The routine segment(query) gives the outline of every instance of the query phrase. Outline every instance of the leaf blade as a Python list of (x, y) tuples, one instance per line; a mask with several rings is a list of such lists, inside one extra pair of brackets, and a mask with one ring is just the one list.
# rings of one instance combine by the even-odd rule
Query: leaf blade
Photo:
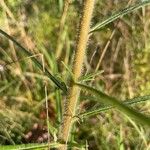
[(136, 10), (142, 7), (150, 4), (150, 0), (146, 0), (144, 1), (139, 3), (132, 6), (130, 6), (124, 9), (119, 11), (119, 12), (114, 14), (114, 15), (111, 16), (107, 19), (101, 22), (96, 24), (96, 25), (92, 27), (89, 33), (91, 33), (95, 32), (99, 30), (110, 23), (121, 17), (134, 11), (135, 10)]
[[(99, 114), (99, 113), (113, 108), (115, 107), (111, 105), (107, 105), (105, 106), (98, 108), (100, 109), (92, 110), (79, 114), (78, 117), (84, 119), (85, 118)], [(150, 95), (146, 95), (144, 96), (136, 97), (131, 99), (125, 100), (123, 102), (124, 104), (131, 105), (147, 101), (148, 100), (150, 100)], [(94, 97), (91, 98), (94, 99)]]
[(82, 89), (86, 90), (91, 93), (95, 95), (100, 99), (101, 99), (101, 101), (109, 105), (113, 105), (114, 106), (119, 110), (125, 114), (145, 125), (150, 126), (150, 118), (138, 112), (124, 104), (123, 104), (115, 98), (109, 96), (89, 86), (79, 83), (74, 83), (74, 84)]
[[(66, 94), (67, 92), (67, 88), (64, 82), (62, 82), (56, 79), (47, 69), (48, 68), (44, 68), (45, 72), (45, 75), (49, 77), (53, 82), (54, 83)], [(10, 40), (20, 48), (22, 49), (24, 53), (28, 56), (32, 56), (34, 55), (25, 48), (11, 36), (9, 35), (4, 31), (0, 29), (0, 33), (4, 36)], [(35, 57), (31, 57), (31, 59), (39, 68), (40, 69), (43, 71), (43, 66)]]

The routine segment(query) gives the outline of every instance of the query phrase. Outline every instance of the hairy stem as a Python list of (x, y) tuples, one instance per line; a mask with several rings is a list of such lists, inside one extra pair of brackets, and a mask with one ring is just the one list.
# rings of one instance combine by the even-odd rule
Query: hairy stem
[[(74, 79), (76, 82), (80, 76), (82, 72), (82, 68), (85, 52), (86, 47), (88, 39), (88, 34), (90, 27), (90, 23), (94, 6), (94, 0), (85, 0), (85, 2), (83, 8), (83, 13), (81, 18), (79, 34), (77, 42), (76, 51), (74, 59), (73, 69)], [(59, 134), (60, 139), (67, 143), (72, 125), (73, 125), (73, 118), (72, 118), (75, 114), (77, 101), (79, 94), (80, 93), (79, 88), (71, 84), (69, 92), (67, 96), (67, 98), (65, 108), (65, 112), (64, 112), (62, 125), (60, 131), (60, 136)]]

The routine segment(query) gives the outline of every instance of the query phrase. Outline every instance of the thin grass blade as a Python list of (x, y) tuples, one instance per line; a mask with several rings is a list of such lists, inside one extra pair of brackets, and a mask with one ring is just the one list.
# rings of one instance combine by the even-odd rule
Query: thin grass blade
[(56, 92), (56, 105), (57, 119), (58, 123), (61, 123), (62, 119), (62, 98), (60, 92), (60, 90), (56, 90), (55, 94)]
[[(54, 142), (56, 143), (51, 143), (48, 145), (47, 143), (39, 144), (36, 143), (32, 144), (27, 144), (17, 145), (11, 146), (13, 145), (4, 146), (0, 146), (0, 150), (36, 150), (34, 149), (39, 150), (44, 150), (48, 148), (49, 145), (51, 149), (52, 148), (58, 148), (64, 145), (65, 144), (59, 143)], [(68, 148), (73, 148), (81, 150), (79, 149), (84, 148), (84, 145), (73, 143), (68, 143)]]
[[(67, 91), (67, 88), (64, 82), (62, 82), (56, 79), (47, 69), (46, 67), (45, 69), (45, 75), (46, 75), (61, 89), (66, 95)], [(7, 33), (0, 29), (0, 33), (4, 36), (10, 40), (20, 48), (21, 48), (24, 53), (28, 56), (32, 56), (33, 54), (30, 52), (19, 43), (11, 36), (7, 34)], [(43, 66), (35, 57), (31, 57), (31, 59), (43, 72)]]
[(111, 16), (107, 19), (101, 22), (96, 24), (96, 25), (91, 28), (90, 33), (92, 33), (99, 30), (110, 23), (121, 17), (134, 11), (135, 10), (140, 9), (140, 8), (150, 4), (150, 0), (143, 0), (143, 1), (132, 6), (130, 6), (124, 9), (119, 11), (119, 12), (114, 14), (114, 15)]
[(102, 92), (95, 89), (89, 86), (83, 84), (77, 83), (74, 84), (77, 86), (78, 86), (82, 89), (89, 92), (89, 93), (93, 94), (105, 104), (114, 106), (123, 113), (127, 115), (137, 121), (137, 123), (140, 123), (145, 125), (150, 126), (150, 117), (148, 117), (140, 113), (129, 107), (125, 104), (121, 103), (120, 101), (115, 98), (109, 96), (103, 93)]
[[(91, 110), (90, 111), (79, 114), (78, 117), (84, 119), (85, 118), (99, 114), (101, 112), (112, 109), (113, 108), (115, 107), (111, 105), (112, 106), (106, 105), (108, 106), (100, 107), (99, 109)], [(150, 95), (148, 95), (144, 96), (136, 97), (132, 99), (124, 100), (123, 103), (127, 105), (131, 105), (144, 102), (150, 100)], [(90, 97), (90, 100), (93, 100), (96, 101), (94, 100), (98, 101), (95, 97)], [(88, 97), (89, 99), (89, 96)]]
[(78, 80), (83, 82), (84, 80), (84, 82), (89, 81), (95, 80), (94, 79), (95, 77), (101, 75), (104, 71), (102, 69), (101, 71), (97, 71), (94, 73), (90, 73), (84, 76), (82, 76), (79, 78), (80, 79)]

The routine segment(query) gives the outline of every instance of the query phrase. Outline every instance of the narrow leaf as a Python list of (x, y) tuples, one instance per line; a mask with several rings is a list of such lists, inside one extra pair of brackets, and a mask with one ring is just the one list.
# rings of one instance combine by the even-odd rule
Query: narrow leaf
[(57, 120), (59, 124), (62, 120), (62, 98), (59, 90), (56, 90), (55, 95), (56, 93), (56, 105), (57, 119)]
[[(46, 67), (45, 70), (45, 75), (49, 77), (64, 93), (67, 93), (67, 88), (64, 82), (62, 82), (56, 79), (47, 69)], [(28, 56), (32, 56), (34, 55), (30, 52), (19, 43), (11, 36), (7, 34), (7, 33), (0, 29), (0, 33), (7, 38), (13, 42), (15, 43), (13, 44), (15, 44), (20, 48), (21, 48), (24, 53)], [(31, 57), (32, 61), (43, 71), (43, 66), (35, 57)]]
[(140, 123), (142, 123), (142, 124), (150, 126), (150, 118), (140, 113), (129, 107), (125, 104), (122, 103), (115, 98), (109, 96), (103, 93), (102, 92), (95, 89), (86, 85), (78, 83), (76, 83), (74, 84), (80, 87), (80, 88), (85, 90), (92, 94), (93, 94), (103, 102), (103, 103), (114, 106), (119, 110), (130, 117), (134, 119)]
[(90, 73), (86, 75), (80, 77), (79, 80), (80, 81), (85, 81), (83, 82), (87, 81), (91, 81), (94, 80), (95, 77), (103, 73), (104, 71), (102, 69), (101, 71), (97, 71), (94, 73)]
[(132, 6), (130, 6), (124, 9), (119, 11), (119, 12), (114, 14), (114, 15), (111, 16), (107, 19), (101, 22), (96, 24), (96, 25), (91, 28), (90, 33), (94, 32), (99, 30), (110, 23), (121, 17), (134, 11), (135, 10), (136, 10), (142, 7), (150, 4), (150, 0), (145, 0), (141, 2)]
[[(95, 115), (99, 114), (101, 112), (114, 108), (114, 106), (110, 105), (106, 105), (108, 106), (100, 107), (99, 109), (91, 110), (90, 111), (79, 114), (78, 117), (83, 119), (84, 118), (85, 118)], [(136, 98), (125, 100), (123, 102), (124, 104), (129, 105), (135, 104), (150, 100), (150, 95), (145, 95), (147, 96), (134, 97)], [(93, 97), (90, 97), (91, 100), (95, 100), (97, 98)], [(84, 98), (89, 98), (89, 96), (88, 96)]]
[[(48, 147), (53, 148), (58, 148), (66, 144), (61, 143), (58, 143), (54, 142), (56, 143), (52, 143), (48, 144), (47, 143), (39, 144), (36, 143), (32, 144), (28, 144), (16, 145), (12, 146), (14, 145), (2, 146), (0, 146), (0, 150), (32, 150), (36, 149), (41, 150), (47, 149)], [(84, 146), (80, 144), (81, 145), (74, 143), (69, 143), (67, 144), (68, 148), (74, 148), (79, 149), (84, 148)]]

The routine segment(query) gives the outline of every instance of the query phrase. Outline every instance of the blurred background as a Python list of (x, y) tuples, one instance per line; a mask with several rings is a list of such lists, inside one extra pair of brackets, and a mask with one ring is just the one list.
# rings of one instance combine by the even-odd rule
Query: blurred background
[[(129, 99), (135, 97), (150, 94), (150, 31), (150, 6), (146, 6), (135, 11), (121, 18), (106, 26), (99, 31), (92, 34), (88, 43), (87, 51), (84, 62), (83, 74), (100, 72), (93, 80), (87, 83), (102, 91), (121, 100)], [(13, 61), (18, 60), (23, 58), (24, 60), (9, 65), (0, 72), (0, 145), (45, 142), (47, 138), (45, 99), (44, 84), (47, 83), (48, 93), (49, 119), (51, 125), (57, 127), (57, 121), (56, 99), (59, 97), (64, 103), (64, 95), (59, 92), (54, 84), (46, 78), (43, 74), (30, 59), (25, 56), (20, 49), (10, 41), (2, 36), (0, 36), (0, 64), (3, 65)], [(44, 55), (44, 63), (51, 73), (66, 83), (68, 83), (69, 78), (69, 74), (63, 63), (70, 69), (73, 59), (77, 35), (79, 28), (79, 20), (82, 12), (83, 0), (73, 0), (69, 6), (64, 19), (62, 19), (64, 0), (0, 0), (0, 28), (10, 34), (25, 47), (33, 53), (38, 55), (34, 56), (40, 61), (42, 61), (40, 53)], [(79, 143), (85, 143), (86, 140), (89, 145), (89, 149), (137, 149), (141, 150), (150, 148), (150, 130), (137, 125), (118, 111), (114, 109), (102, 113), (96, 116), (88, 118), (82, 122), (76, 124), (76, 128), (72, 133), (75, 141)], [(104, 20), (116, 12), (136, 3), (141, 2), (140, 0), (96, 0), (94, 12), (91, 27)], [(79, 112), (83, 112), (87, 110), (98, 108), (101, 104), (95, 100), (88, 99), (82, 92), (79, 104)], [(149, 101), (135, 106), (137, 110), (148, 115), (150, 114)], [(50, 137), (53, 141), (53, 136)]]

